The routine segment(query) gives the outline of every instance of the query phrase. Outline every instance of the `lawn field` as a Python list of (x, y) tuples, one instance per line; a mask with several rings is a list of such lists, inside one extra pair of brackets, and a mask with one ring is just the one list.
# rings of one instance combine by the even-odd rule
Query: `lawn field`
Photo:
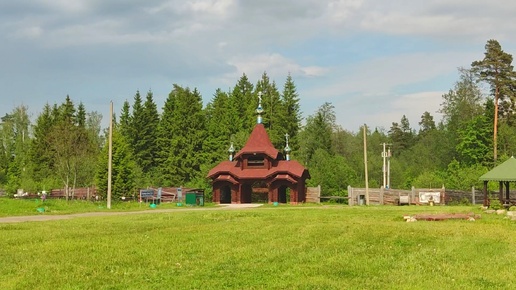
[(287, 206), (226, 210), (209, 207), (202, 210), (174, 210), (162, 213), (91, 217), (83, 217), (65, 220), (0, 224), (0, 289), (516, 289), (516, 223), (500, 215), (484, 214), (477, 221), (453, 220), (435, 222), (423, 221), (408, 223), (402, 219), (405, 214), (449, 212), (482, 214), (479, 209), (472, 207), (414, 207), (352, 207), (340, 206)]

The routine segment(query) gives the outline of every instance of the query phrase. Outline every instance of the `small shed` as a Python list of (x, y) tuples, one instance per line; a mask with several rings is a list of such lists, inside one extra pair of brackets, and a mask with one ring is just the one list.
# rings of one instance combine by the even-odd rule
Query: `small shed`
[(484, 184), (483, 191), (484, 195), (484, 199), (483, 206), (489, 206), (488, 187), (488, 181), (495, 181), (499, 182), (499, 199), (502, 204), (507, 207), (511, 205), (510, 192), (510, 188), (509, 186), (510, 182), (516, 182), (516, 159), (512, 156), (511, 158), (499, 165), (483, 175), (479, 178)]

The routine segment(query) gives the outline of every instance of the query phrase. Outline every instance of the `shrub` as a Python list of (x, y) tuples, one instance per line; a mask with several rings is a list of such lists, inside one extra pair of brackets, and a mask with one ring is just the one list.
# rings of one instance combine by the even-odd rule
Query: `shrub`
[(497, 210), (502, 209), (503, 207), (501, 203), (498, 199), (494, 198), (493, 198), (491, 199), (490, 200), (490, 206), (489, 204), (490, 209)]

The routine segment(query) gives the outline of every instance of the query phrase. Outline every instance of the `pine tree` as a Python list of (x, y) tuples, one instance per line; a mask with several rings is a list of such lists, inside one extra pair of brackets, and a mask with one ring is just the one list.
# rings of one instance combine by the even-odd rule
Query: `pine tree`
[(427, 134), (431, 131), (435, 130), (436, 128), (435, 122), (432, 115), (427, 111), (425, 111), (421, 117), (421, 121), (419, 122), (420, 128), (419, 132), (418, 137), (422, 137)]
[(491, 91), (494, 96), (494, 107), (493, 154), (495, 163), (497, 159), (497, 141), (498, 119), (499, 114), (514, 118), (514, 114), (516, 105), (516, 98), (511, 89), (514, 85), (515, 79), (515, 75), (512, 64), (513, 59), (511, 55), (503, 51), (498, 41), (492, 39), (487, 42), (485, 48), (484, 59), (479, 61), (472, 62), (472, 70), (477, 76), (479, 80), (487, 82), (491, 87)]
[(393, 122), (391, 127), (389, 131), (389, 135), (390, 141), (393, 145), (394, 150), (396, 155), (398, 155), (405, 150), (409, 148), (413, 145), (414, 135), (412, 131), (407, 117), (403, 115), (400, 123)]

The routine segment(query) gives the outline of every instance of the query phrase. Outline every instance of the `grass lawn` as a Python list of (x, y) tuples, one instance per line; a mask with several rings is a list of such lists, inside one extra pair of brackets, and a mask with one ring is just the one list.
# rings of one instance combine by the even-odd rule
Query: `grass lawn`
[[(43, 202), (39, 199), (22, 199), (0, 198), (0, 217), (36, 215), (42, 214), (36, 209), (43, 208), (44, 210), (44, 214), (58, 215), (67, 214), (93, 212), (133, 211), (138, 211), (149, 210), (150, 203), (126, 202), (113, 202), (111, 209), (106, 209), (106, 201), (93, 202), (89, 202), (78, 200), (73, 200), (67, 201), (63, 199), (48, 199)], [(177, 207), (176, 203), (162, 203), (157, 207), (161, 209), (170, 209), (175, 208), (180, 209), (184, 207)], [(206, 203), (204, 207), (212, 207), (216, 205), (211, 203)]]
[(191, 211), (177, 210), (165, 213), (79, 218), (55, 221), (0, 224), (0, 289), (305, 289), (516, 289), (516, 222), (505, 219), (501, 216), (484, 214), (478, 221), (453, 220), (434, 222), (421, 221), (409, 223), (403, 221), (403, 214), (427, 213), (431, 212), (480, 213), (476, 207), (392, 207), (388, 206), (376, 207), (320, 206), (310, 207), (280, 206), (237, 210), (218, 210), (212, 209)]

